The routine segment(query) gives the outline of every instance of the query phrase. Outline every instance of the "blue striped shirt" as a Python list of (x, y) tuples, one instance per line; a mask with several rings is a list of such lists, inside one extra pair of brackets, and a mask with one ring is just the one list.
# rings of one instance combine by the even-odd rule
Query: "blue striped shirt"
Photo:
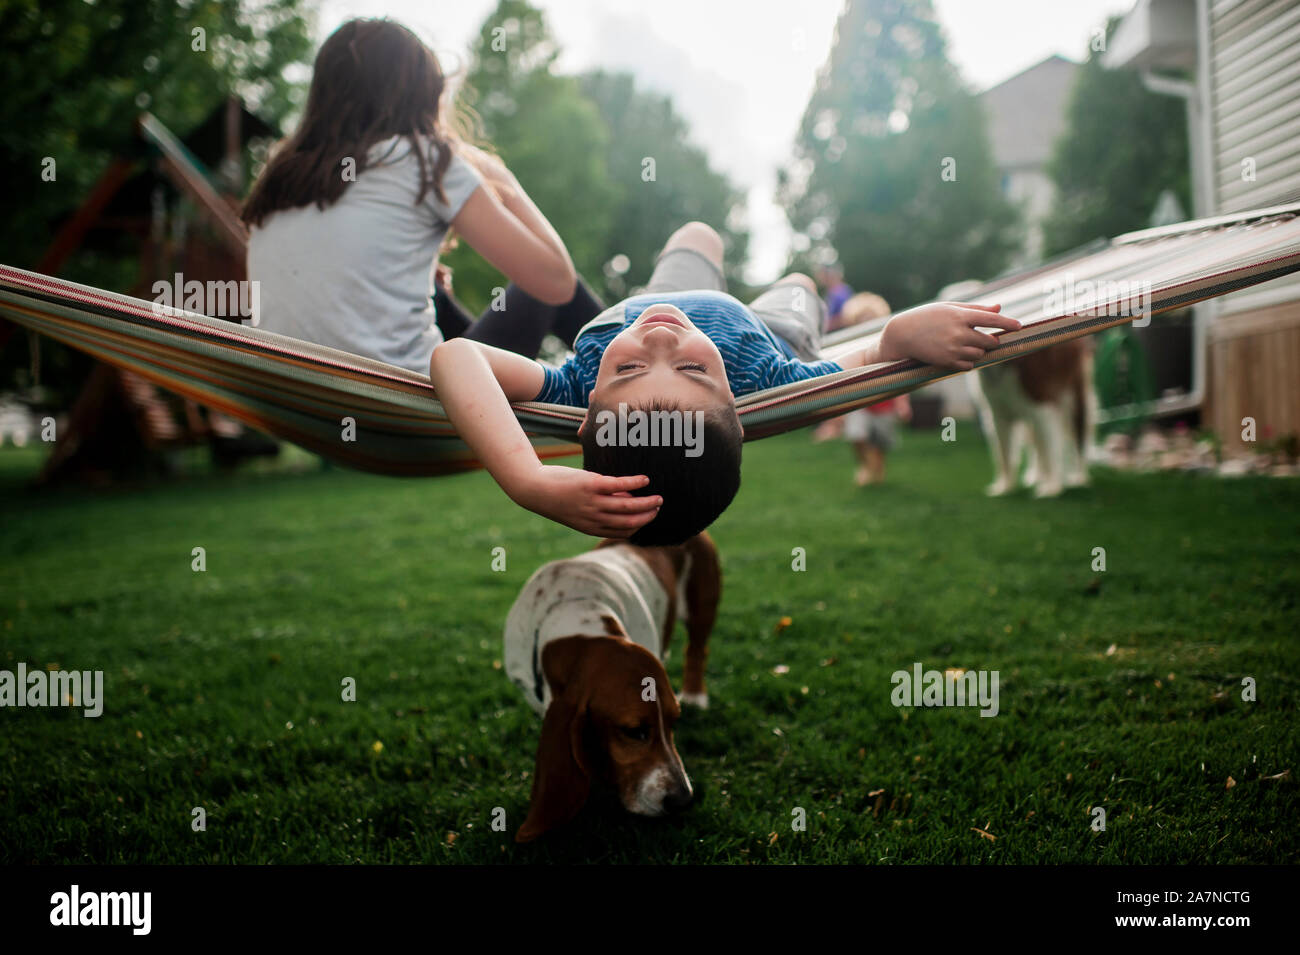
[(582, 329), (575, 342), (575, 354), (561, 367), (544, 366), (545, 382), (535, 401), (586, 408), (590, 391), (594, 388), (602, 355), (612, 339), (635, 321), (648, 306), (661, 303), (675, 305), (716, 345), (723, 359), (730, 387), (736, 397), (745, 394), (844, 370), (836, 361), (804, 362), (747, 307), (727, 293), (705, 290), (638, 295), (603, 313)]

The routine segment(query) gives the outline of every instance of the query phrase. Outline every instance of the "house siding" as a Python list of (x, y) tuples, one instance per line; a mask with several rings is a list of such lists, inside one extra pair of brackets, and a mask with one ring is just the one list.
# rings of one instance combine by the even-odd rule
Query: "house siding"
[[(1223, 214), (1300, 201), (1300, 0), (1213, 0), (1209, 5), (1210, 124), (1215, 213)], [(1219, 435), (1227, 454), (1249, 450), (1241, 440), (1242, 418), (1254, 418), (1259, 438), (1300, 433), (1300, 276), (1293, 276), (1219, 300), (1207, 339), (1203, 422)]]
[[(1203, 408), (1203, 424), (1219, 436), (1225, 454), (1232, 456), (1257, 449), (1263, 441), (1300, 433), (1300, 389), (1297, 384), (1300, 361), (1300, 300), (1240, 313), (1211, 326), (1207, 354), (1207, 386)], [(1256, 424), (1256, 442), (1252, 446), (1242, 441), (1243, 420), (1250, 417)]]
[(1265, 207), (1300, 199), (1300, 49), (1300, 0), (1217, 0), (1210, 9), (1212, 130), (1215, 192), (1220, 214)]

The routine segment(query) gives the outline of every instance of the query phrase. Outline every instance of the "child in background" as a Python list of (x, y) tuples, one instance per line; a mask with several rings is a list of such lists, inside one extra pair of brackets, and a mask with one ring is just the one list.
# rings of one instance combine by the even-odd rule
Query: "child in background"
[(908, 396), (904, 394), (855, 411), (846, 416), (844, 427), (844, 438), (852, 445), (858, 465), (854, 478), (856, 485), (861, 486), (883, 482), (885, 475), (885, 456), (897, 443), (897, 421), (905, 423), (911, 421), (911, 408)]
[(827, 316), (824, 330), (828, 332), (837, 330), (844, 327), (843, 314), (844, 305), (854, 294), (853, 290), (844, 280), (842, 267), (838, 263), (820, 267), (817, 271), (817, 279), (823, 290), (827, 311)]
[[(861, 486), (883, 482), (885, 475), (885, 456), (897, 443), (897, 421), (907, 422), (911, 420), (911, 408), (908, 396), (904, 394), (849, 413), (838, 419), (842, 424), (842, 436), (851, 445), (858, 465), (854, 477), (856, 485)], [(853, 296), (842, 306), (840, 327), (848, 327), (888, 316), (891, 312), (888, 304), (880, 295), (864, 292)]]

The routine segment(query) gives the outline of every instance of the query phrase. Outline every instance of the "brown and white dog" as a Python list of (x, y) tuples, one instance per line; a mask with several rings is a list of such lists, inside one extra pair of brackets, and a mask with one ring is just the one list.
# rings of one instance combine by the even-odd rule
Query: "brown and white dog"
[(528, 816), (514, 838), (525, 843), (572, 819), (584, 805), (594, 784), (612, 787), (626, 811), (643, 816), (659, 816), (688, 807), (695, 793), (675, 747), (672, 731), (681, 711), (662, 663), (678, 617), (685, 622), (688, 637), (681, 702), (707, 708), (704, 669), (722, 586), (717, 550), (704, 532), (677, 547), (639, 547), (623, 541), (606, 541), (586, 554), (545, 564), (529, 578), (508, 615), (504, 633), (504, 670), (543, 719)]
[(1093, 386), (1091, 344), (1084, 338), (1048, 347), (1014, 360), (974, 371), (969, 377), (970, 392), (978, 408), (993, 457), (996, 478), (986, 491), (995, 497), (1014, 490), (1026, 431), (1031, 453), (1030, 464), (1025, 473), (1024, 485), (1033, 487), (1036, 497), (1058, 496), (1064, 488), (1086, 485), (1095, 427), (1096, 398)]
[[(976, 370), (966, 376), (969, 393), (977, 409), (994, 460), (994, 480), (985, 491), (994, 497), (1014, 491), (1028, 437), (1029, 462), (1022, 482), (1039, 497), (1055, 497), (1066, 488), (1088, 484), (1088, 465), (1094, 454), (1097, 402), (1093, 379), (1092, 340), (1082, 338), (1038, 350), (1023, 357)], [(968, 280), (946, 286), (940, 293), (939, 300), (965, 300), (978, 295), (983, 282)]]

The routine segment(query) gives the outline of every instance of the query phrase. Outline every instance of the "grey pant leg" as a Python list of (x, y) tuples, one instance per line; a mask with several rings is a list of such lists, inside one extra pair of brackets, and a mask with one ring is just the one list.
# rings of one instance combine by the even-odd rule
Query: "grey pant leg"
[(776, 285), (759, 295), (749, 306), (772, 331), (788, 343), (803, 361), (820, 361), (821, 333), (826, 317), (826, 306), (820, 297), (799, 283), (789, 282)]
[(680, 247), (665, 251), (659, 257), (651, 277), (641, 294), (647, 293), (689, 291), (703, 289), (726, 292), (726, 279), (711, 260), (693, 249)]

